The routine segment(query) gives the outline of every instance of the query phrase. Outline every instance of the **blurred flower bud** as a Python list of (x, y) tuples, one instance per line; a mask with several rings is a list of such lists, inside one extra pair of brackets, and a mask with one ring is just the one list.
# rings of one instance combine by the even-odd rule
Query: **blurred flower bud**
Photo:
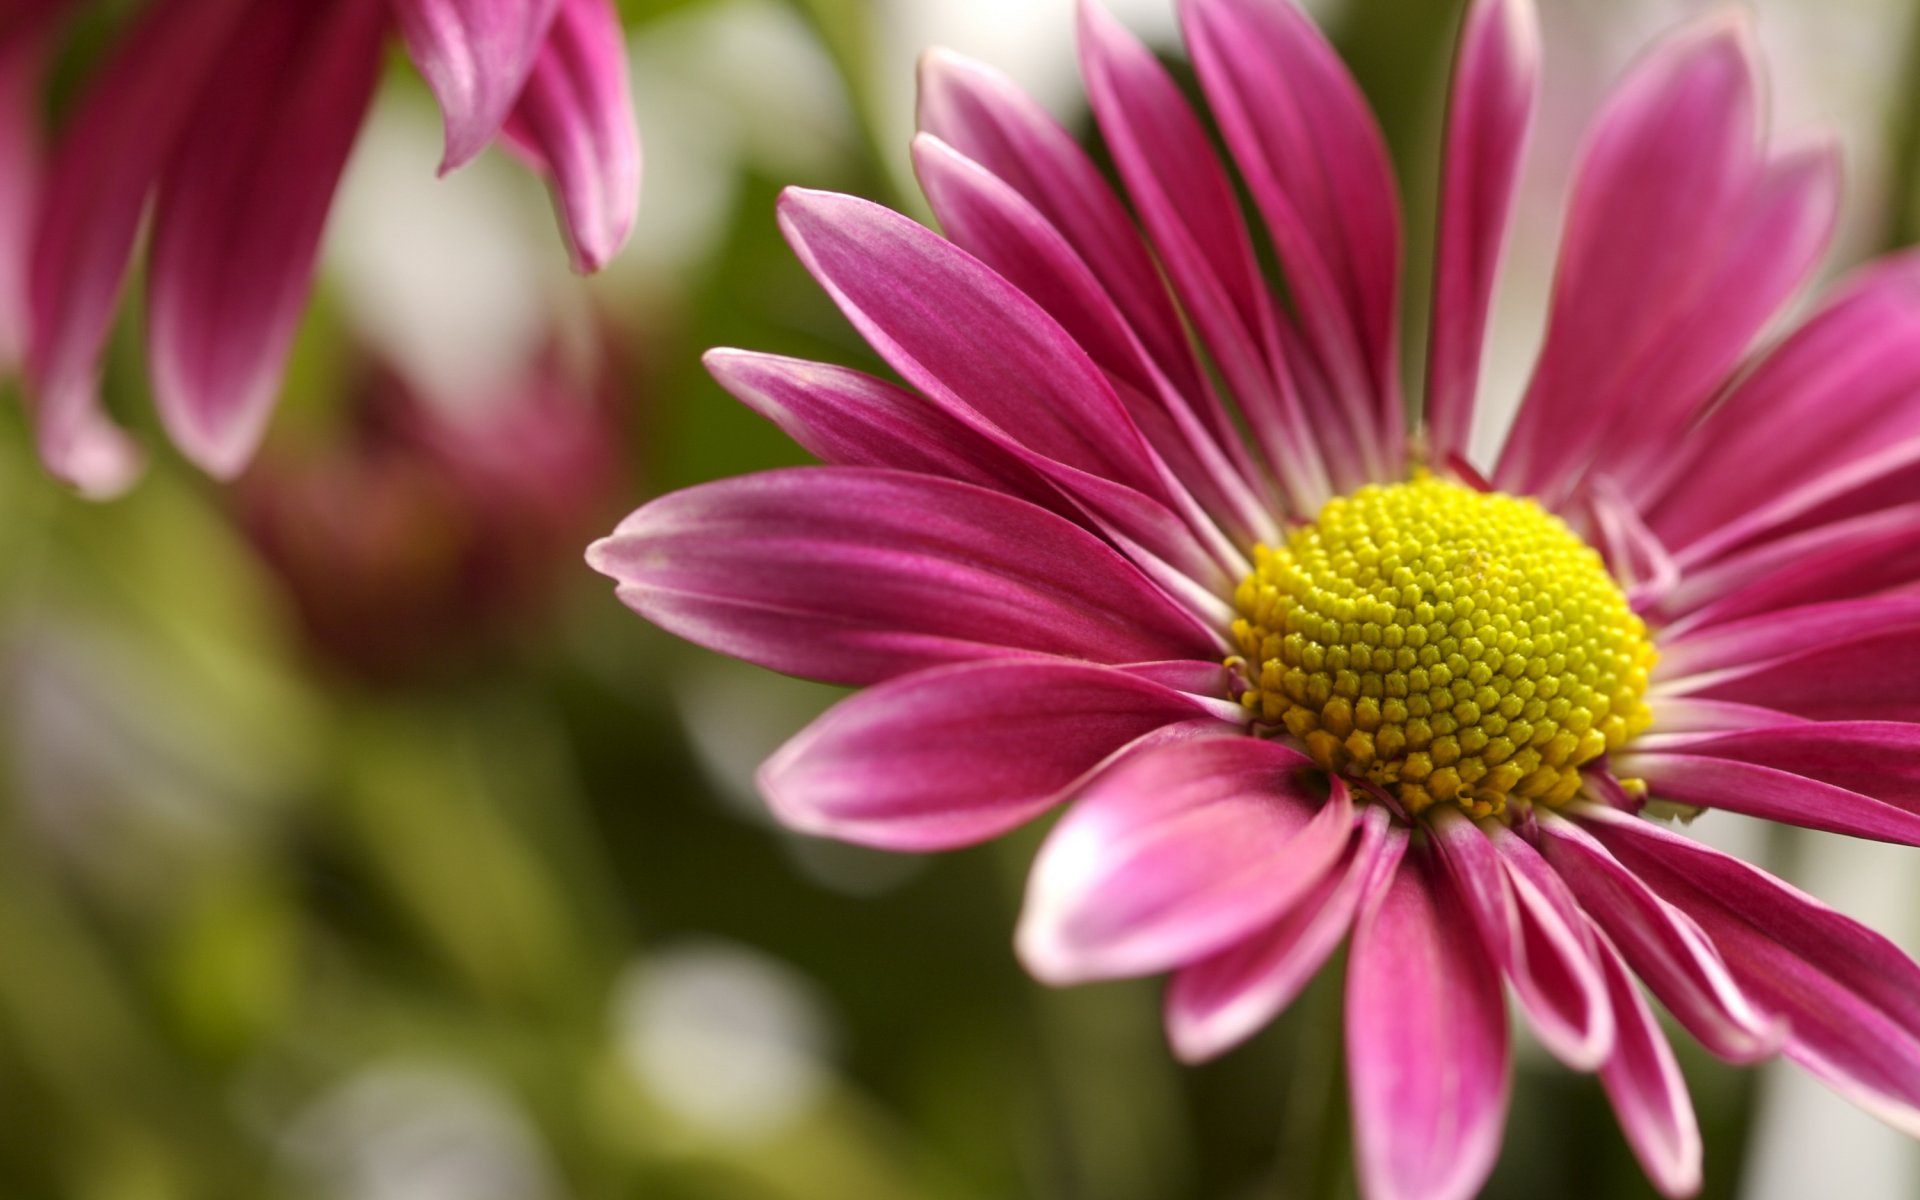
[(239, 523), (286, 591), (310, 648), (339, 673), (366, 682), (392, 684), (436, 676), (499, 650), (540, 624), (592, 530), (626, 488), (613, 372), (601, 361), (585, 371), (552, 346), (524, 372), (492, 394), (449, 404), (425, 393), (388, 367), (373, 367), (358, 389), (344, 431), (330, 443), (273, 445), (234, 489)]

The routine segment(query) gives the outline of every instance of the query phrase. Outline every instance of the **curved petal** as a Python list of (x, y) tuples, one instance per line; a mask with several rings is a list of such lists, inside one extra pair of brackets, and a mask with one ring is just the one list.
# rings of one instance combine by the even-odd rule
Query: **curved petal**
[(1167, 990), (1165, 1019), (1170, 1042), (1182, 1060), (1194, 1064), (1219, 1055), (1250, 1036), (1290, 1004), (1346, 936), (1370, 881), (1392, 871), (1406, 848), (1406, 838), (1394, 833), (1391, 817), (1382, 805), (1365, 805), (1358, 814), (1359, 830), (1340, 865), (1322, 875), (1309, 893), (1275, 924), (1216, 954), (1181, 967)]
[(1698, 691), (1706, 682), (1737, 677), (1766, 665), (1882, 635), (1908, 636), (1920, 629), (1920, 594), (1896, 594), (1807, 604), (1687, 631), (1659, 641), (1661, 658), (1652, 676), (1660, 687), (1677, 691)]
[(1219, 442), (1231, 452), (1241, 438), (1201, 368), (1162, 277), (1128, 213), (1088, 154), (1062, 125), (996, 69), (948, 51), (933, 50), (922, 59), (919, 74), (917, 125), (992, 173), (1032, 205), (1074, 249), (1148, 351), (1155, 365), (1196, 408)]
[(1544, 855), (1567, 883), (1582, 906), (1625, 956), (1637, 975), (1648, 984), (1676, 1019), (1711, 1052), (1731, 1062), (1752, 1062), (1771, 1056), (1780, 1047), (1785, 1031), (1756, 1008), (1730, 974), (1711, 941), (1687, 916), (1657, 895), (1585, 829), (1553, 813), (1540, 813), (1538, 823)]
[(1663, 636), (1680, 638), (1693, 630), (1728, 621), (1818, 601), (1858, 597), (1920, 581), (1920, 503), (1909, 503), (1832, 523), (1746, 548), (1683, 576), (1678, 586), (1661, 599), (1658, 612), (1670, 618)]
[(1205, 957), (1265, 926), (1307, 898), (1338, 860), (1353, 835), (1353, 807), (1346, 787), (1334, 780), (1330, 799), (1317, 794), (1312, 776), (1321, 775), (1305, 755), (1264, 738), (1191, 739), (1136, 754), (1093, 779), (1048, 837), (1031, 871), (1016, 943), (1022, 961), (1034, 976), (1051, 984), (1065, 984), (1155, 973)]
[(126, 488), (139, 471), (140, 452), (100, 409), (97, 365), (151, 188), (166, 166), (207, 82), (240, 19), (253, 8), (252, 0), (163, 0), (150, 6), (93, 81), (57, 139), (40, 204), (29, 272), (31, 323), (27, 376), (40, 454), (50, 472), (91, 495), (110, 495)]
[(1209, 103), (1260, 212), (1282, 265), (1302, 333), (1329, 385), (1333, 411), (1315, 413), (1324, 441), (1338, 421), (1374, 478), (1392, 472), (1401, 456), (1402, 418), (1399, 395), (1397, 315), (1401, 244), (1398, 195), (1383, 138), (1363, 95), (1333, 49), (1298, 5), (1260, 0), (1182, 0), (1183, 29)]
[(1206, 702), (1111, 668), (1056, 660), (992, 660), (927, 670), (887, 681), (842, 701), (783, 746), (759, 771), (760, 789), (775, 814), (796, 830), (894, 850), (934, 850), (973, 844), (1005, 832), (1053, 806), (1104, 760), (1141, 739), (1175, 737), (1233, 729), (1212, 716)]
[(1654, 703), (1657, 712), (1669, 707), (1675, 698), (1758, 706), (1817, 721), (1865, 720), (1920, 721), (1920, 641), (1910, 627), (1867, 629), (1860, 635), (1836, 645), (1814, 637), (1801, 651), (1757, 664), (1658, 685)]
[(1174, 473), (1215, 518), (1226, 522), (1241, 544), (1278, 538), (1269, 503), (1258, 496), (1187, 403), (1158, 370), (1116, 306), (1064, 237), (1014, 189), (933, 135), (922, 133), (913, 142), (913, 162), (927, 199), (947, 236), (1042, 306), (1106, 374), (1141, 431)]
[(1109, 546), (1068, 521), (1022, 501), (957, 482), (898, 472), (856, 468), (801, 467), (728, 479), (671, 493), (636, 511), (588, 552), (591, 565), (618, 581), (620, 598), (652, 622), (704, 646), (781, 671), (841, 683), (871, 683), (930, 666), (1022, 652), (1122, 663), (1219, 657), (1222, 646)]
[(392, 0), (393, 11), (409, 54), (435, 94), (446, 119), (446, 146), (441, 171), (448, 171), (472, 159), (493, 139), (523, 90), (557, 11), (559, 0)]
[(1678, 1199), (1696, 1195), (1702, 1183), (1703, 1147), (1695, 1111), (1670, 1043), (1620, 955), (1603, 932), (1590, 924), (1616, 1020), (1617, 1034), (1612, 1053), (1600, 1069), (1600, 1077), (1626, 1139), (1646, 1174), (1663, 1195)]
[(1817, 257), (1830, 217), (1833, 176), (1824, 155), (1792, 155), (1770, 164), (1759, 154), (1759, 85), (1748, 18), (1728, 9), (1689, 26), (1657, 47), (1622, 82), (1599, 119), (1583, 156), (1569, 213), (1551, 313), (1540, 360), (1495, 477), (1504, 488), (1558, 494), (1591, 457), (1622, 437), (1642, 446), (1680, 427), (1696, 410)]
[(50, 36), (42, 27), (41, 15), (30, 11), (17, 27), (0, 22), (0, 377), (12, 372), (25, 350), (28, 307), (26, 268), (32, 229), (42, 183), (45, 150), (41, 137), (40, 86), (50, 64)]
[[(1920, 814), (1850, 790), (1776, 768), (1725, 757), (1652, 751), (1623, 753), (1611, 759), (1611, 769), (1621, 775), (1643, 779), (1654, 797), (1686, 805), (1722, 809), (1768, 820), (1864, 838), (1920, 845)], [(1821, 729), (1821, 724), (1793, 728)]]
[(1244, 414), (1296, 511), (1315, 512), (1329, 494), (1326, 470), (1296, 388), (1274, 353), (1279, 338), (1278, 321), (1230, 182), (1201, 123), (1152, 53), (1091, 0), (1080, 4), (1078, 29), (1081, 66), (1094, 114), (1154, 248), (1186, 312)]
[(629, 89), (625, 35), (611, 0), (559, 0), (558, 10), (521, 93), (502, 129), (516, 149), (549, 176), (562, 231), (575, 269), (584, 273), (600, 270), (618, 253), (630, 234), (640, 199), (641, 151)]
[(1622, 859), (1671, 902), (1688, 912), (1713, 939), (1738, 981), (1762, 1006), (1787, 1018), (1789, 1031), (1784, 1053), (1851, 1100), (1910, 1135), (1920, 1137), (1920, 966), (1887, 939), (1750, 865), (1633, 817), (1589, 808), (1580, 809), (1579, 818)]
[(1523, 155), (1537, 103), (1540, 49), (1537, 17), (1531, 0), (1476, 0), (1465, 18), (1455, 59), (1442, 160), (1443, 177), (1437, 239), (1425, 406), (1430, 452), (1436, 462), (1467, 454), (1489, 315), (1500, 257), (1508, 235)]
[(1346, 1003), (1346, 1044), (1358, 1165), (1363, 1192), (1373, 1200), (1462, 1200), (1475, 1194), (1490, 1172), (1498, 1151), (1510, 1094), (1508, 1028), (1498, 971), (1482, 949), (1452, 889), (1440, 878), (1437, 865), (1416, 848), (1370, 898), (1355, 927), (1348, 968)]
[(711, 375), (733, 396), (780, 427), (804, 449), (833, 465), (897, 469), (970, 483), (1057, 510), (1064, 504), (1058, 495), (1014, 457), (917, 394), (858, 371), (829, 364), (735, 349), (710, 349), (702, 358)]
[(1816, 313), (1781, 342), (1708, 415), (1676, 455), (1665, 493), (1649, 508), (1648, 521), (1685, 566), (1696, 565), (1795, 517), (1823, 491), (1807, 485), (1920, 433), (1920, 412), (1908, 401), (1920, 383), (1920, 253), (1910, 252), (1886, 258), (1854, 274)]
[(1477, 928), (1487, 952), (1506, 977), (1545, 1047), (1576, 1070), (1595, 1070), (1611, 1052), (1614, 1028), (1604, 980), (1569, 900), (1563, 912), (1536, 883), (1552, 876), (1532, 854), (1504, 825), (1484, 830), (1453, 806), (1437, 806), (1427, 824), (1453, 887)]
[(227, 47), (157, 192), (148, 282), (148, 344), (157, 407), (170, 436), (187, 457), (216, 477), (232, 478), (250, 461), (271, 415), (292, 340), (310, 289), (318, 245), (337, 183), (372, 97), (388, 15), (382, 0), (281, 0), (252, 7)]
[(1030, 299), (964, 251), (897, 213), (853, 197), (788, 188), (780, 200), (780, 222), (800, 259), (877, 351), (941, 408), (1015, 454), (1088, 507), (1095, 516), (1185, 573), (1222, 591), (1233, 584), (1174, 511), (1164, 471), (1116, 395), (1078, 345)]
[(1645, 739), (1634, 742), (1631, 752), (1659, 752), (1742, 762), (1813, 779), (1912, 811), (1920, 811), (1920, 725), (1906, 722), (1868, 721), (1812, 722), (1796, 721), (1664, 736), (1653, 746), (1643, 746)]

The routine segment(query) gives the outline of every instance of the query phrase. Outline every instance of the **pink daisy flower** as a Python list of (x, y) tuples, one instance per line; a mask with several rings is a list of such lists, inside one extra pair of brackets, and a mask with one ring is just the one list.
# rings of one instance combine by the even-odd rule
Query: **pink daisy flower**
[[(1250, 230), (1205, 127), (1151, 53), (1095, 6), (1080, 11), (1082, 70), (1126, 203), (1061, 127), (991, 70), (939, 53), (924, 62), (915, 166), (947, 238), (861, 199), (790, 190), (779, 219), (804, 263), (912, 391), (839, 367), (722, 349), (707, 360), (721, 383), (829, 464), (713, 483), (654, 500), (589, 552), (631, 607), (679, 636), (786, 673), (866, 687), (791, 740), (760, 772), (768, 804), (797, 830), (920, 852), (976, 843), (1065, 804), (1033, 868), (1016, 947), (1035, 976), (1056, 983), (1168, 972), (1167, 1031), (1183, 1059), (1218, 1055), (1278, 1013), (1345, 938), (1346, 1048), (1360, 1181), (1374, 1199), (1471, 1195), (1490, 1172), (1502, 1135), (1511, 1068), (1505, 993), (1554, 1056), (1599, 1077), (1647, 1174), (1669, 1196), (1700, 1185), (1701, 1142), (1684, 1083), (1643, 987), (1707, 1050), (1737, 1063), (1783, 1054), (1885, 1120), (1920, 1135), (1920, 968), (1888, 940), (1758, 870), (1647, 818), (1713, 808), (1865, 838), (1920, 841), (1920, 258), (1868, 267), (1778, 341), (1755, 342), (1816, 264), (1832, 227), (1838, 183), (1830, 148), (1771, 149), (1747, 25), (1724, 14), (1683, 29), (1641, 59), (1600, 112), (1577, 171), (1543, 348), (1503, 450), (1486, 464), (1467, 456), (1488, 307), (1536, 89), (1537, 37), (1527, 0), (1475, 0), (1461, 35), (1447, 125), (1434, 306), (1421, 419), (1409, 430), (1398, 385), (1400, 217), (1381, 136), (1333, 49), (1288, 0), (1183, 0), (1180, 12), (1202, 88), (1259, 220)], [(1265, 235), (1285, 292), (1267, 286), (1255, 240)]]
[[(467, 162), (498, 136), (550, 179), (563, 232), (578, 270), (597, 270), (625, 241), (638, 200), (639, 150), (628, 98), (623, 34), (610, 0), (149, 0), (90, 82), (52, 147), (35, 203), (25, 296), (26, 372), (41, 456), (51, 472), (89, 494), (112, 494), (138, 473), (139, 451), (99, 406), (98, 363), (144, 215), (153, 208), (147, 268), (147, 344), (154, 391), (163, 425), (183, 454), (216, 476), (236, 475), (252, 457), (272, 410), (292, 337), (310, 288), (317, 248), (334, 190), (372, 96), (390, 32), (396, 28), (447, 117), (443, 172)], [(0, 163), (19, 179), (35, 166), (18, 115), (34, 65), (28, 50), (47, 43), (50, 23), (77, 0), (30, 0), (0, 23)], [(22, 220), (24, 201), (9, 179), (0, 189), (0, 248)], [(0, 277), (0, 318), (6, 318), (13, 289)]]

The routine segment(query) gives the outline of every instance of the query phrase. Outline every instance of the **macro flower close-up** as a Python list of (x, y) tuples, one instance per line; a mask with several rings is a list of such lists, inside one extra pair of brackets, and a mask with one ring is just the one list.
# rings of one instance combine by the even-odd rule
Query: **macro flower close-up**
[(860, 688), (790, 740), (759, 771), (765, 802), (792, 829), (893, 851), (935, 851), (981, 843), (1061, 808), (1030, 870), (1015, 945), (1028, 971), (1054, 985), (1164, 973), (1166, 1035), (1182, 1060), (1220, 1056), (1275, 1018), (1343, 945), (1344, 1058), (1358, 1184), (1374, 1200), (1473, 1196), (1500, 1155), (1514, 1065), (1508, 1002), (1554, 1059), (1597, 1077), (1648, 1180), (1669, 1197), (1702, 1187), (1703, 1139), (1676, 1054), (1648, 996), (1712, 1056), (1743, 1065), (1780, 1056), (1909, 1136), (1920, 1136), (1920, 966), (1880, 933), (1691, 834), (1735, 815), (1860, 838), (1920, 845), (1920, 259), (1885, 257), (1804, 301), (1835, 228), (1841, 178), (1833, 146), (1774, 139), (1751, 18), (1730, 8), (1673, 29), (1626, 68), (1580, 141), (1538, 354), (1510, 421), (1484, 395), (1487, 330), (1543, 70), (1528, 0), (1475, 0), (1461, 23), (1446, 106), (1425, 336), (1403, 329), (1404, 217), (1384, 138), (1340, 56), (1292, 0), (1180, 0), (1177, 13), (1203, 106), (1126, 26), (1092, 2), (1078, 8), (1078, 54), (1101, 156), (990, 67), (941, 50), (921, 61), (913, 167), (942, 234), (867, 199), (796, 187), (779, 198), (779, 227), (811, 275), (905, 386), (825, 363), (728, 348), (706, 356), (719, 384), (823, 462), (696, 485), (645, 504), (588, 553), (630, 607), (680, 638), (786, 674)]

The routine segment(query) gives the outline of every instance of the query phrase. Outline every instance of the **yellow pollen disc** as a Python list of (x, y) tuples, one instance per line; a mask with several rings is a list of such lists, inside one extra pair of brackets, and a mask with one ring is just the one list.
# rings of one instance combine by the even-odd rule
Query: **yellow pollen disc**
[(1415, 814), (1437, 802), (1455, 803), (1475, 817), (1506, 813), (1510, 798), (1559, 806), (1580, 790), (1579, 767), (1644, 730), (1652, 719), (1644, 694), (1657, 656), (1651, 638), (1595, 550), (1532, 500), (1485, 492), (1424, 476), (1405, 483), (1369, 486), (1327, 503), (1314, 522), (1294, 530), (1283, 548), (1256, 547), (1254, 571), (1238, 585), (1233, 633), (1242, 654), (1229, 661), (1247, 685), (1242, 700), (1260, 722), (1283, 727), (1322, 767), (1377, 784)]

